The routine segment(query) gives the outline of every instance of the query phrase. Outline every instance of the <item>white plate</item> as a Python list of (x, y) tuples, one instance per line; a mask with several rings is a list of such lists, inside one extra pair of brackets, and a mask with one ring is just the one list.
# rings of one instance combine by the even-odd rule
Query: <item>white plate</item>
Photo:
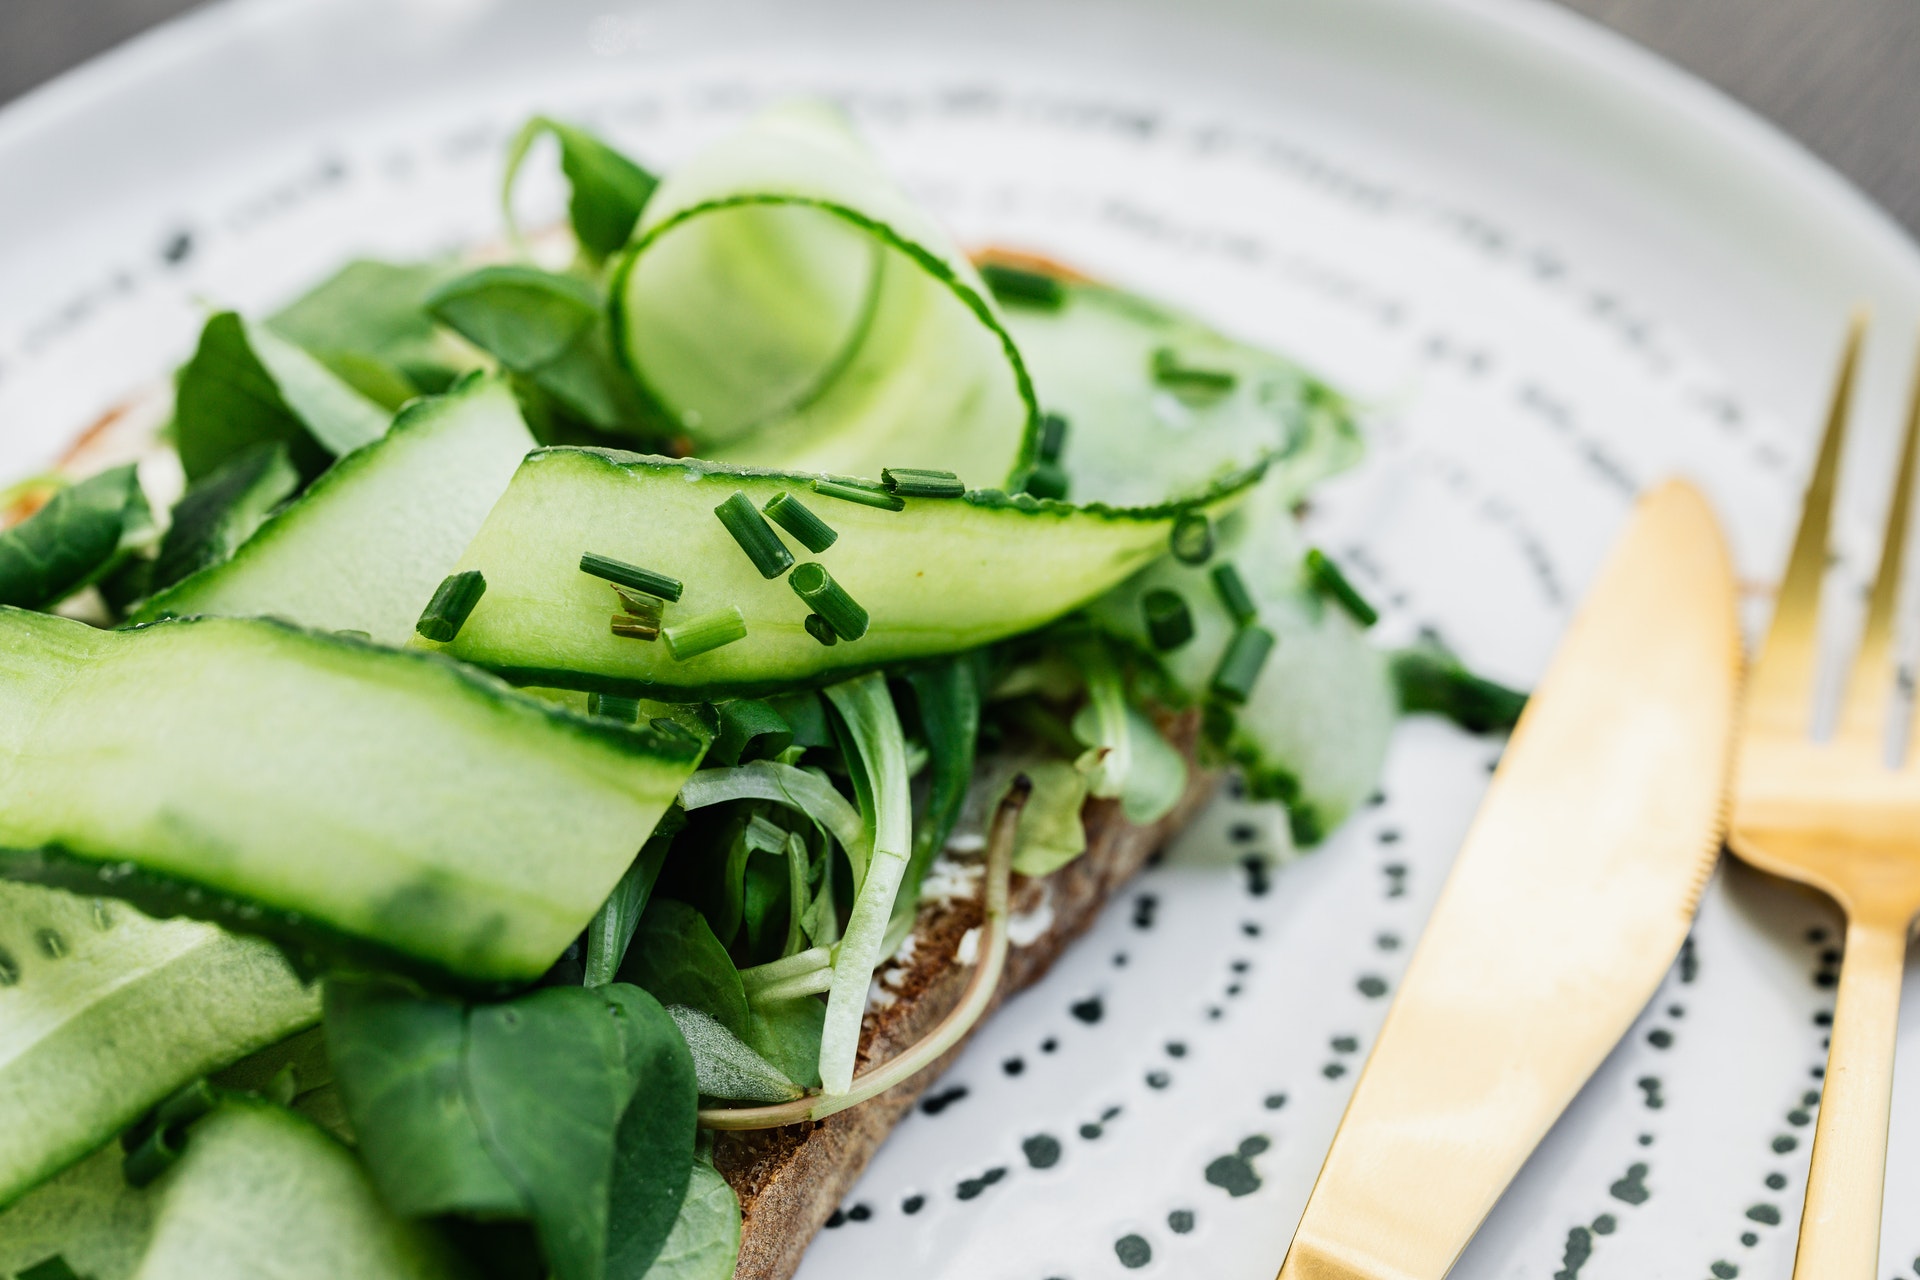
[[(1844, 547), (1868, 565), (1907, 352), (1920, 314), (1920, 257), (1892, 226), (1824, 168), (1702, 86), (1545, 4), (1363, 0), (971, 4), (414, 0), (233, 0), (171, 25), (0, 113), (0, 476), (41, 467), (81, 425), (185, 354), (207, 303), (270, 306), (354, 252), (412, 255), (498, 234), (493, 193), (504, 135), (532, 106), (594, 123), (647, 160), (664, 166), (772, 97), (830, 94), (964, 239), (1045, 249), (1300, 355), (1374, 406), (1372, 460), (1317, 503), (1314, 531), (1386, 606), (1389, 637), (1432, 626), (1483, 668), (1519, 683), (1534, 676), (1638, 486), (1680, 470), (1715, 495), (1750, 579), (1773, 575), (1846, 308), (1859, 300), (1876, 308)], [(1309, 858), (1259, 878), (1239, 858), (1280, 852), (1265, 821), (1237, 842), (1225, 810), (1140, 881), (1040, 988), (1010, 1006), (890, 1142), (804, 1267), (803, 1276), (1271, 1276), (1364, 1051), (1458, 841), (1498, 745), (1417, 721), (1398, 736), (1380, 801)], [(1459, 1266), (1459, 1276), (1756, 1277), (1788, 1274), (1830, 994), (1833, 918), (1819, 902), (1730, 868), (1710, 892), (1688, 958), (1532, 1163)], [(1920, 1251), (1920, 1016), (1911, 1017), (1896, 1117), (1882, 1273), (1911, 1275)], [(559, 208), (552, 184), (528, 196), (536, 216)]]

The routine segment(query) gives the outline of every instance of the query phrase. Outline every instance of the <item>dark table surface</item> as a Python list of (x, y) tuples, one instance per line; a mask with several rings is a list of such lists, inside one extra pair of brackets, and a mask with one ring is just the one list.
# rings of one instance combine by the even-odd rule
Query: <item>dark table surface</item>
[[(1575, 9), (1703, 76), (1784, 128), (1841, 171), (1920, 238), (1920, 0), (1561, 0)], [(0, 103), (10, 99), (61, 71), (195, 4), (199, 0), (0, 0)]]

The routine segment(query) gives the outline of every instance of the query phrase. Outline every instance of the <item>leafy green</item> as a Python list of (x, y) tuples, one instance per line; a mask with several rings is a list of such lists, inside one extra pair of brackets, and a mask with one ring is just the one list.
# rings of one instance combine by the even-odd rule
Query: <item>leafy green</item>
[[(1063, 760), (1047, 758), (1027, 762), (1021, 769), (1033, 783), (1033, 791), (1019, 819), (1012, 865), (1017, 873), (1029, 876), (1044, 876), (1078, 858), (1087, 848), (1081, 811), (1089, 790), (1086, 772)], [(999, 795), (1012, 784), (1012, 774), (1010, 770)]]
[(1391, 669), (1403, 713), (1435, 713), (1446, 717), (1472, 733), (1487, 733), (1508, 730), (1516, 724), (1527, 701), (1527, 695), (1471, 673), (1450, 652), (1433, 642), (1398, 651), (1391, 659)]
[(570, 220), (580, 248), (598, 263), (626, 245), (644, 208), (658, 183), (653, 175), (584, 129), (538, 115), (528, 121), (509, 147), (502, 197), (509, 226), (515, 227), (511, 196), (517, 176), (533, 143), (543, 134), (551, 134), (560, 146), (562, 171), (571, 185)]
[(642, 987), (664, 1005), (678, 1005), (696, 1009), (712, 1017), (742, 1039), (751, 1035), (746, 998), (737, 969), (702, 914), (687, 903), (658, 896), (649, 903), (634, 934), (619, 973), (620, 981)]
[(171, 525), (163, 539), (147, 585), (150, 591), (159, 591), (205, 567), (225, 561), (264, 522), (273, 509), (299, 489), (300, 479), (283, 441), (263, 441), (242, 450), (191, 487), (173, 509)]
[(0, 534), (0, 604), (35, 609), (51, 605), (106, 573), (121, 555), (151, 531), (151, 515), (133, 465), (127, 464), (58, 491), (34, 516)]
[(685, 1191), (698, 1100), (692, 1059), (674, 1022), (651, 996), (629, 985), (542, 988), (507, 1003), (469, 1006), (373, 981), (333, 980), (326, 992), (329, 1051), (367, 1166), (389, 1204), (407, 1216), (454, 1213), (485, 1219), (522, 1218), (532, 1221), (555, 1280), (642, 1276), (667, 1237)]
[(958, 820), (972, 779), (980, 725), (981, 698), (980, 661), (977, 654), (965, 654), (910, 667), (901, 674), (912, 693), (921, 731), (929, 751), (931, 771), (924, 811), (914, 825), (913, 848), (894, 906), (887, 941), (895, 948), (911, 928), (921, 884)]
[(743, 758), (759, 758), (776, 756), (794, 742), (794, 731), (780, 712), (767, 702), (755, 699), (734, 699), (717, 704), (720, 721), (720, 731), (708, 753), (707, 760), (714, 764), (730, 766), (740, 763)]
[(763, 760), (731, 768), (699, 770), (681, 789), (681, 803), (689, 810), (738, 799), (767, 799), (806, 814), (839, 841), (857, 870), (864, 866), (869, 840), (859, 812), (823, 776), (796, 767)]
[(836, 957), (822, 1039), (820, 1070), (825, 1093), (845, 1093), (850, 1084), (871, 975), (880, 958), (894, 903), (911, 852), (911, 803), (904, 734), (884, 676), (875, 673), (828, 687), (824, 693), (837, 714), (835, 722), (867, 830), (871, 833), (871, 852), (864, 868), (855, 865), (855, 900)]
[(688, 1188), (673, 1228), (644, 1280), (730, 1280), (734, 1274), (741, 1238), (741, 1216), (737, 1198), (727, 1182), (712, 1166), (696, 1158), (692, 1167)]
[(545, 422), (548, 438), (567, 438), (573, 419), (598, 432), (639, 428), (645, 416), (636, 387), (614, 359), (608, 343), (603, 302), (596, 288), (582, 280), (520, 264), (486, 266), (442, 285), (425, 304), (436, 319), (492, 355), (520, 380), (522, 396), (537, 427)]
[(597, 987), (612, 981), (619, 969), (676, 834), (685, 826), (684, 811), (673, 807), (663, 819), (588, 926), (584, 970), (584, 986)]
[(826, 1006), (817, 998), (805, 996), (798, 998), (751, 1005), (751, 1026), (748, 1041), (757, 1052), (801, 1088), (816, 1088), (820, 1082), (819, 1057)]
[(426, 306), (435, 318), (493, 355), (511, 372), (533, 374), (562, 355), (598, 319), (602, 303), (596, 291), (584, 281), (518, 264), (489, 265), (444, 283), (427, 299)]
[(426, 308), (427, 296), (462, 269), (451, 260), (401, 265), (372, 260), (355, 260), (266, 321), (267, 327), (305, 350), (369, 398), (391, 409), (415, 395), (444, 393), (458, 376), (480, 366), (476, 356), (437, 327)]
[(771, 1102), (789, 1101), (803, 1093), (788, 1077), (713, 1017), (698, 1009), (675, 1005), (667, 1008), (692, 1053), (699, 1090), (703, 1096), (736, 1101)]
[(174, 424), (176, 446), (189, 480), (197, 482), (250, 447), (263, 442), (281, 441), (304, 476), (316, 476), (333, 459), (384, 435), (390, 414), (355, 390), (309, 354), (263, 326), (252, 323), (229, 311), (214, 315), (203, 329), (197, 351), (179, 375)]

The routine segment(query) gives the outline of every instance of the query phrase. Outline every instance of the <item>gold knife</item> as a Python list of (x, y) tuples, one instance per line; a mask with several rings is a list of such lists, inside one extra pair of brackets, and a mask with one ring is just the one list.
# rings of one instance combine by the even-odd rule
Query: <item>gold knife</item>
[(1446, 883), (1348, 1106), (1280, 1273), (1280, 1280), (1441, 1280), (1523, 1163), (1653, 995), (1684, 940), (1719, 851), (1740, 661), (1735, 588), (1725, 543), (1708, 504), (1692, 486), (1675, 481), (1645, 495), (1524, 712)]

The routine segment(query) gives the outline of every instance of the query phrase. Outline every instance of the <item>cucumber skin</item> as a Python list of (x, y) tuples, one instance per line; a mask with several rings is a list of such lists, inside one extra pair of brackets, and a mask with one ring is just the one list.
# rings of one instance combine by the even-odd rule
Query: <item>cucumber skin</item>
[(426, 604), (534, 443), (504, 380), (472, 374), (445, 395), (411, 401), (384, 436), (342, 458), (291, 503), (263, 523), (229, 559), (200, 570), (144, 602), (129, 619), (136, 624), (195, 615), (274, 616), (317, 628), (363, 631), (385, 644), (404, 644)]
[[(3, 949), (21, 977), (0, 991), (0, 1135), (0, 1206), (9, 1202), (104, 1142), (190, 1078), (212, 1071), (318, 1020), (319, 994), (303, 985), (270, 947), (201, 924), (140, 918), (123, 906), (92, 902), (50, 889), (0, 883)], [(32, 944), (11, 935), (10, 924), (36, 933)], [(57, 946), (41, 941), (49, 930), (61, 939)]]
[[(1101, 594), (1161, 555), (1176, 517), (1197, 507), (1227, 507), (1242, 490), (1224, 487), (1199, 503), (1139, 508), (1084, 507), (988, 490), (953, 499), (909, 499), (903, 512), (884, 511), (812, 493), (814, 475), (596, 449), (554, 448), (531, 453), (455, 570), (479, 569), (489, 589), (455, 640), (440, 648), (517, 683), (687, 702), (827, 684), (889, 663), (967, 650), (1043, 625)], [(842, 536), (818, 560), (871, 616), (864, 638), (825, 648), (804, 630), (806, 607), (783, 579), (764, 580), (711, 512), (736, 489), (761, 508), (778, 491), (797, 494)], [(663, 645), (613, 637), (607, 622), (617, 602), (606, 584), (579, 571), (579, 557), (591, 550), (681, 578), (686, 594), (668, 609), (668, 623), (736, 604), (746, 616), (748, 638), (681, 663)]]
[(194, 881), (211, 907), (222, 894), (269, 910), (251, 923), (241, 906), (220, 917), (237, 927), (271, 929), (270, 910), (299, 913), (311, 939), (333, 930), (412, 958), (413, 967), (465, 985), (500, 986), (535, 979), (583, 928), (695, 766), (704, 747), (692, 737), (579, 716), (519, 695), (496, 680), (433, 655), (397, 651), (266, 620), (198, 619), (112, 633), (41, 614), (0, 611), (0, 849), (19, 850), (0, 873), (62, 879), (54, 849), (106, 871), (89, 888), (109, 893), (122, 866)]
[(425, 1228), (402, 1221), (385, 1208), (353, 1153), (308, 1120), (280, 1107), (253, 1099), (231, 1098), (188, 1130), (186, 1151), (157, 1188), (159, 1199), (151, 1240), (133, 1280), (346, 1280), (438, 1280), (457, 1274), (444, 1250)]

